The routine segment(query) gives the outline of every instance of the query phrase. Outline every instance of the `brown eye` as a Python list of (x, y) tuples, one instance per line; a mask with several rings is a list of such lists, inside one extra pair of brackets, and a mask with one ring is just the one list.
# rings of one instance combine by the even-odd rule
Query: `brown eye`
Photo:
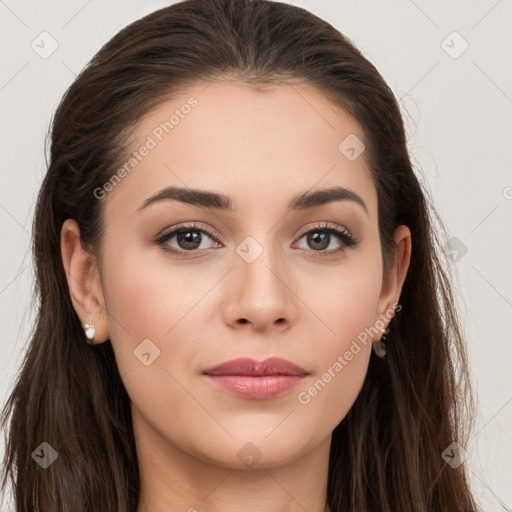
[(208, 240), (217, 241), (209, 231), (204, 228), (200, 228), (195, 225), (189, 226), (180, 226), (165, 232), (154, 241), (165, 250), (179, 256), (187, 257), (189, 253), (195, 253), (209, 248), (208, 244)]

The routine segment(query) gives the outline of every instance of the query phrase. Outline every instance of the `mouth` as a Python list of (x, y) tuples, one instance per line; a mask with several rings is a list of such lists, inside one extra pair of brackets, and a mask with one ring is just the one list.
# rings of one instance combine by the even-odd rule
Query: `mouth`
[(278, 396), (296, 387), (309, 373), (303, 368), (289, 361), (278, 358), (270, 358), (261, 362), (246, 358), (242, 358), (229, 361), (204, 371), (203, 374), (210, 384), (216, 388), (249, 399), (266, 399)]

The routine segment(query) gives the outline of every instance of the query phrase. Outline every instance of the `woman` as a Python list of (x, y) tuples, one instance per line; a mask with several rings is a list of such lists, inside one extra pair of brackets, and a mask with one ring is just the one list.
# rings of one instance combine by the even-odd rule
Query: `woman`
[(435, 213), (413, 171), (407, 150), (403, 123), (394, 95), (373, 65), (335, 28), (302, 8), (263, 0), (186, 0), (152, 13), (124, 28), (98, 52), (65, 94), (53, 120), (49, 168), (39, 195), (34, 222), (34, 251), (41, 308), (20, 376), (4, 409), (3, 426), (9, 425), (3, 487), (11, 477), (18, 512), (35, 510), (90, 511), (238, 510), (251, 511), (476, 511), (462, 462), (471, 402), (464, 348), (447, 271), (441, 265), (438, 239), (430, 221)]

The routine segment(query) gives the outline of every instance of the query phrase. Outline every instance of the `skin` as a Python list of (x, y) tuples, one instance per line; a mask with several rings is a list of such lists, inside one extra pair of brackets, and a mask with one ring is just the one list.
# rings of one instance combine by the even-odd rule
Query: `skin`
[[(184, 94), (164, 103), (140, 121), (133, 148), (139, 148), (156, 127), (193, 95), (199, 104), (103, 199), (105, 232), (99, 259), (81, 249), (76, 221), (68, 219), (61, 228), (62, 255), (72, 303), (82, 323), (95, 324), (94, 344), (111, 341), (123, 381), (132, 402), (132, 413), (141, 478), (141, 501), (137, 512), (183, 510), (266, 512), (270, 510), (324, 512), (331, 434), (352, 406), (364, 381), (371, 352), (371, 339), (307, 405), (298, 402), (298, 393), (308, 389), (344, 354), (362, 331), (384, 318), (384, 326), (399, 298), (410, 260), (411, 236), (406, 225), (396, 229), (393, 271), (383, 276), (377, 214), (377, 193), (363, 155), (351, 162), (337, 147), (351, 133), (364, 140), (363, 130), (356, 121), (310, 86), (284, 84), (254, 87), (234, 80), (193, 86)], [(310, 373), (298, 387), (270, 400), (246, 399), (215, 388), (200, 373), (205, 369), (234, 358), (251, 357), (260, 360), (273, 356), (289, 359)], [(156, 203), (137, 213), (137, 209), (149, 196), (171, 184), (228, 194), (238, 206), (235, 212), (226, 212), (167, 200)], [(192, 221), (213, 231), (217, 240), (201, 232), (202, 242), (192, 257), (178, 259), (153, 242), (165, 229)], [(366, 203), (368, 214), (355, 201), (337, 201), (308, 210), (286, 213), (287, 204), (295, 194), (341, 184), (357, 193)], [(324, 252), (332, 255), (314, 259), (315, 246), (304, 234), (325, 220), (349, 231), (359, 242), (355, 248), (347, 247), (334, 235)], [(150, 339), (161, 353), (148, 367), (133, 355), (143, 339)], [(235, 250), (250, 235), (264, 251), (250, 264)], [(261, 457), (251, 468), (236, 455), (249, 441), (255, 447), (244, 448)], [(166, 243), (182, 253), (188, 249), (174, 237)]]

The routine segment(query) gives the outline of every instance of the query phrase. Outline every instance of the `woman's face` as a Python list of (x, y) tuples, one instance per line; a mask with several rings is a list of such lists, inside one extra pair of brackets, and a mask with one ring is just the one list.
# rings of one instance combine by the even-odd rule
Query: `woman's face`
[[(364, 382), (371, 351), (371, 338), (380, 339), (380, 327), (389, 323), (408, 265), (390, 280), (384, 280), (378, 229), (377, 194), (366, 163), (362, 127), (313, 88), (296, 85), (277, 85), (255, 88), (245, 84), (230, 82), (198, 85), (154, 110), (138, 124), (133, 159), (103, 188), (94, 192), (104, 207), (105, 228), (99, 273), (91, 291), (100, 302), (94, 317), (83, 315), (83, 323), (94, 319), (98, 343), (110, 338), (123, 381), (131, 400), (136, 434), (158, 446), (160, 454), (184, 453), (217, 466), (242, 467), (257, 463), (261, 468), (292, 461), (330, 439), (330, 434), (350, 410)], [(273, 357), (285, 359), (304, 369), (306, 375), (273, 377), (249, 376), (214, 378), (203, 372), (227, 361), (243, 357), (260, 361)], [(176, 228), (186, 228), (181, 233), (162, 236)], [(339, 186), (338, 193), (317, 194)]]

